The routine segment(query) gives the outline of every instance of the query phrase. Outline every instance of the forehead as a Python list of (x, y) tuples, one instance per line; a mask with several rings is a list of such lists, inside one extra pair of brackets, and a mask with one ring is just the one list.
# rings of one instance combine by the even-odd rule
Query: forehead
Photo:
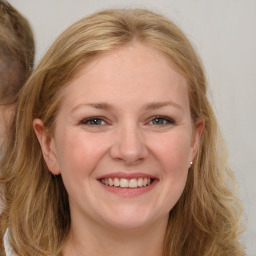
[(81, 100), (82, 98), (86, 99), (90, 96), (94, 96), (100, 100), (104, 98), (112, 97), (116, 96), (125, 100), (129, 99), (129, 96), (133, 97), (135, 93), (142, 98), (147, 95), (151, 101), (157, 94), (162, 96), (167, 95), (170, 88), (169, 85), (173, 87), (173, 88), (179, 86), (183, 93), (187, 95), (187, 84), (186, 80), (177, 70), (173, 63), (161, 52), (138, 43), (136, 43), (112, 50), (99, 56), (79, 69), (63, 91), (64, 98), (72, 100)]
[(99, 63), (103, 61), (102, 60), (119, 58), (124, 55), (123, 61), (125, 59), (128, 61), (131, 53), (135, 51), (139, 54), (136, 55), (142, 58), (133, 58), (133, 65), (144, 65), (146, 60), (153, 60), (154, 62), (163, 63), (167, 65), (181, 75), (184, 76), (180, 69), (176, 66), (169, 55), (164, 52), (148, 45), (144, 45), (143, 43), (138, 41), (134, 39), (134, 41), (129, 42), (116, 48), (108, 50), (109, 51), (97, 53), (94, 57), (91, 58), (77, 69), (68, 84), (72, 83), (76, 79), (88, 72)]

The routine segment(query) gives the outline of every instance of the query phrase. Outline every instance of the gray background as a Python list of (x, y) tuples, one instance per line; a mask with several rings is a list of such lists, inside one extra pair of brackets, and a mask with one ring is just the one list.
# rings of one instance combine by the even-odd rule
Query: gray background
[(37, 48), (36, 61), (38, 61), (57, 36), (68, 26), (80, 18), (98, 10), (113, 7), (145, 7), (162, 13), (167, 16), (183, 29), (190, 39), (199, 53), (204, 63), (211, 90), (211, 96), (215, 111), (219, 120), (221, 128), (227, 143), (230, 157), (230, 162), (240, 185), (240, 197), (244, 205), (244, 218), (247, 222), (247, 229), (241, 240), (246, 244), (248, 256), (256, 256), (256, 168), (256, 79), (256, 0), (129, 0), (83, 0), (10, 0), (9, 2), (28, 18), (34, 30)]

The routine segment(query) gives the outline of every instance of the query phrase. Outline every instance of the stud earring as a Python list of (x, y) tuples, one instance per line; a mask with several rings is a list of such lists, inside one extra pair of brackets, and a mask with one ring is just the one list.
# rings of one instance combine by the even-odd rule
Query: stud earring
[(190, 164), (191, 165), (194, 163), (191, 161)]

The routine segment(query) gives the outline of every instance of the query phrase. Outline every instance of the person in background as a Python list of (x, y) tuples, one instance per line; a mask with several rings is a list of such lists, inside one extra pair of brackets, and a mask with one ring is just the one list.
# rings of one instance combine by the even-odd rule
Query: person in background
[(241, 205), (236, 195), (235, 179), (229, 167), (224, 143), (212, 108), (207, 98), (207, 84), (200, 60), (186, 36), (175, 24), (161, 15), (142, 9), (119, 9), (101, 11), (79, 21), (66, 30), (49, 49), (22, 89), (18, 101), (15, 124), (11, 129), (0, 167), (2, 171), (0, 178), (2, 196), (6, 201), (0, 219), (0, 255), (39, 256), (129, 256), (244, 256), (244, 248), (239, 242)]
[(0, 0), (0, 146), (4, 139), (12, 118), (18, 95), (21, 88), (29, 76), (33, 69), (35, 50), (33, 34), (30, 26), (26, 18), (21, 15), (17, 10), (6, 1)]

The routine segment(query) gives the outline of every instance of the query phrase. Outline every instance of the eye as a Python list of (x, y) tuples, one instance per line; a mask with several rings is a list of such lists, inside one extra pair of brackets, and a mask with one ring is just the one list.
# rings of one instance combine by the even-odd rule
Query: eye
[(101, 117), (88, 117), (90, 118), (86, 118), (80, 121), (80, 124), (85, 125), (92, 126), (96, 126), (107, 125), (107, 122)]
[(148, 122), (150, 123), (148, 124), (153, 125), (165, 126), (168, 125), (175, 124), (175, 121), (171, 118), (163, 116), (156, 116)]

